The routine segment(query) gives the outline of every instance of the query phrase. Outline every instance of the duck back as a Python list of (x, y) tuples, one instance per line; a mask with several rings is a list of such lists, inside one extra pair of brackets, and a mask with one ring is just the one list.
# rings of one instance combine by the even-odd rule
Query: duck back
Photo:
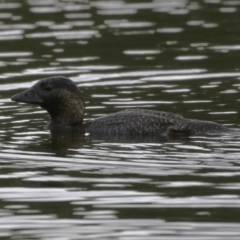
[(177, 134), (194, 135), (198, 134), (209, 133), (219, 133), (227, 130), (227, 128), (222, 125), (207, 121), (202, 121), (191, 119), (186, 119), (179, 115), (162, 111), (147, 110), (141, 109), (128, 109), (122, 111), (104, 116), (86, 124), (85, 127), (85, 131), (91, 134), (101, 134), (124, 135), (154, 135)]

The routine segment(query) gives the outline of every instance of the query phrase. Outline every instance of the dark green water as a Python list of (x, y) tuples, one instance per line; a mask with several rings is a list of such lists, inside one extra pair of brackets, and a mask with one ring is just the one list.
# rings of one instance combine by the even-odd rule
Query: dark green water
[(64, 75), (75, 81), (82, 90), (87, 105), (86, 120), (127, 108), (136, 107), (174, 112), (187, 117), (218, 122), (230, 127), (239, 128), (239, 104), (240, 74), (239, 70), (240, 32), (240, 0), (208, 0), (202, 1), (172, 0), (138, 1), (36, 0), (20, 1), (0, 1), (0, 107), (1, 111), (0, 146), (0, 239), (64, 239), (169, 240), (238, 240), (240, 236), (240, 135), (208, 136), (171, 139), (146, 138), (130, 139), (93, 139), (88, 136), (51, 135), (44, 128), (48, 120), (46, 112), (38, 107), (11, 102), (11, 96), (29, 87), (38, 79), (49, 76)]

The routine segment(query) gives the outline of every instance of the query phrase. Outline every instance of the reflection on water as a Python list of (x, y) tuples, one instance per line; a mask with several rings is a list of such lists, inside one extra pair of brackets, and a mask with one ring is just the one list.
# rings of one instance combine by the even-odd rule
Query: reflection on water
[(1, 181), (0, 192), (1, 205), (0, 216), (0, 236), (13, 239), (165, 239), (239, 239), (239, 134), (229, 134), (217, 136), (128, 138), (96, 138), (79, 134), (50, 133), (44, 128), (48, 120), (47, 113), (38, 107), (10, 102), (10, 96), (31, 86), (37, 79), (54, 75), (66, 75), (75, 81), (82, 90), (87, 106), (85, 119), (88, 120), (129, 107), (138, 107), (173, 112), (187, 117), (218, 122), (232, 128), (239, 128), (238, 112), (240, 80), (238, 55), (239, 47), (239, 11), (240, 1), (189, 1), (183, 0), (173, 1), (163, 0), (141, 1), (95, 1), (61, 0), (43, 1), (33, 0), (23, 1), (0, 1), (0, 107), (1, 111), (0, 148), (0, 177)]
[[(58, 155), (63, 150), (62, 145), (52, 142), (45, 137), (40, 140), (37, 148), (34, 139), (28, 143), (11, 150), (6, 148), (1, 154), (3, 171), (1, 175), (1, 182), (7, 187), (0, 187), (0, 197), (6, 205), (1, 213), (3, 234), (8, 235), (12, 225), (18, 234), (40, 238), (67, 237), (74, 240), (75, 233), (79, 236), (92, 238), (97, 235), (103, 240), (106, 236), (118, 239), (118, 230), (129, 239), (140, 233), (139, 239), (145, 239), (146, 235), (150, 235), (150, 239), (155, 239), (154, 234), (160, 235), (164, 234), (167, 240), (171, 235), (185, 238), (190, 235), (194, 239), (200, 230), (203, 237), (213, 232), (215, 237), (229, 236), (228, 232), (233, 230), (232, 239), (239, 235), (238, 224), (229, 223), (235, 219), (235, 209), (239, 206), (238, 189), (239, 185), (235, 178), (239, 176), (238, 151), (239, 137), (224, 136), (220, 137), (197, 137), (186, 139), (176, 139), (169, 141), (156, 141), (128, 143), (112, 143), (96, 140), (88, 140), (82, 141), (83, 146), (79, 146), (75, 149), (65, 149), (64, 156)], [(217, 221), (204, 224), (205, 218), (209, 219), (217, 217)], [(51, 144), (57, 148), (51, 149)], [(79, 136), (79, 142), (83, 139)]]

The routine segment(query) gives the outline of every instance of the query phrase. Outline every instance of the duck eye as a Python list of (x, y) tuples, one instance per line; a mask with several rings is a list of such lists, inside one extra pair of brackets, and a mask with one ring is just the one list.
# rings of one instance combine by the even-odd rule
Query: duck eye
[(52, 86), (48, 85), (47, 84), (44, 88), (47, 92), (48, 90), (48, 92), (52, 90)]

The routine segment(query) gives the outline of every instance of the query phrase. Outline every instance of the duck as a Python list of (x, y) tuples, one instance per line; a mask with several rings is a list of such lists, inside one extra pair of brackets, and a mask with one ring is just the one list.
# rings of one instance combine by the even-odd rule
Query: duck
[(105, 115), (97, 118), (95, 120), (84, 122), (85, 104), (81, 91), (73, 81), (67, 77), (63, 76), (54, 76), (42, 79), (38, 81), (30, 88), (11, 97), (11, 100), (22, 103), (37, 105), (46, 110), (50, 116), (50, 120), (46, 127), (51, 131), (67, 130), (74, 131), (79, 130), (86, 133), (91, 134), (123, 136), (139, 136), (152, 135), (156, 136), (167, 135), (188, 135), (217, 134), (229, 131), (229, 128), (225, 127), (224, 125), (209, 121), (184, 118), (183, 116), (169, 112), (136, 108), (132, 108)]

